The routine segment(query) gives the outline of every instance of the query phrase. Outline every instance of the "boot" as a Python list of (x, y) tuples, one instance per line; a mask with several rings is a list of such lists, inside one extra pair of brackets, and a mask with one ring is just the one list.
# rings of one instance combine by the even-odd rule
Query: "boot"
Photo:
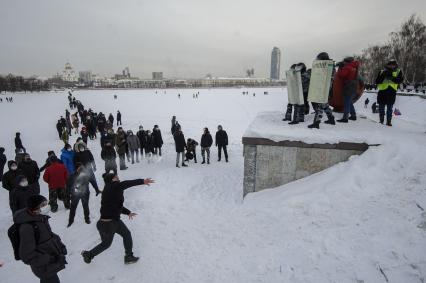
[(344, 117), (342, 119), (338, 120), (337, 121), (337, 122), (342, 123), (348, 123), (348, 119)]
[(132, 256), (134, 255), (132, 254), (128, 255), (127, 254), (124, 258), (124, 263), (127, 264), (131, 264), (136, 263), (139, 259), (139, 257)]
[(347, 119), (354, 121), (358, 120), (356, 119), (358, 118), (354, 115), (352, 115)]
[(335, 120), (334, 116), (332, 116), (328, 118), (329, 119), (324, 122), (324, 123), (332, 125), (335, 125)]
[(92, 259), (93, 259), (93, 257), (90, 253), (89, 251), (82, 251), (82, 253), (81, 254), (85, 263), (90, 264)]
[(86, 224), (90, 224), (91, 222), (90, 218), (85, 218), (85, 220)]
[(387, 119), (387, 121), (386, 125), (391, 127), (392, 126), (391, 119)]
[(180, 167), (177, 163), (176, 166), (177, 168), (181, 168)]
[(314, 128), (319, 129), (319, 126), (320, 122), (319, 121), (315, 121), (315, 122), (312, 123), (314, 124), (308, 125), (308, 128), (313, 129)]
[(298, 121), (294, 120), (288, 123), (290, 125), (294, 125), (300, 123)]
[(384, 124), (384, 115), (380, 115), (380, 123), (383, 124)]
[(69, 220), (67, 227), (68, 228), (72, 225), (74, 221), (73, 220)]
[(204, 158), (201, 164), (205, 164), (205, 160)]
[(209, 158), (207, 161), (207, 164), (210, 164)]
[(189, 166), (184, 163), (182, 163), (182, 167), (187, 167)]

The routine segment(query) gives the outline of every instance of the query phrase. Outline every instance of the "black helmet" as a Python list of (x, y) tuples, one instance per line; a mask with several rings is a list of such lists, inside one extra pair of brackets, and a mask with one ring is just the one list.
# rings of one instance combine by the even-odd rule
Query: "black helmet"
[(301, 62), (297, 64), (297, 67), (299, 67), (302, 73), (306, 72), (306, 65), (302, 62)]
[(344, 62), (346, 63), (350, 63), (354, 61), (354, 57), (352, 56), (348, 56), (344, 58)]
[(326, 52), (322, 52), (318, 54), (316, 58), (318, 60), (330, 60), (329, 54)]
[(396, 60), (397, 59), (392, 59), (388, 61), (386, 65), (394, 65), (398, 66), (398, 64)]
[(290, 69), (295, 69), (297, 65), (298, 64), (295, 64), (291, 65)]

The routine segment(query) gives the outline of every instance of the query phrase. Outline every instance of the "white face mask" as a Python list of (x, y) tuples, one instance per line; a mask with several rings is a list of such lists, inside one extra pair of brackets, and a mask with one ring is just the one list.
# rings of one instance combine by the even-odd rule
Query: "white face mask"
[(21, 182), (18, 184), (22, 187), (27, 187), (28, 185), (28, 181), (26, 180)]
[(13, 170), (17, 170), (17, 166), (15, 165), (13, 165), (13, 167), (12, 165), (10, 169)]
[(47, 214), (49, 211), (49, 206), (46, 205), (46, 206), (41, 207), (40, 210), (40, 214)]

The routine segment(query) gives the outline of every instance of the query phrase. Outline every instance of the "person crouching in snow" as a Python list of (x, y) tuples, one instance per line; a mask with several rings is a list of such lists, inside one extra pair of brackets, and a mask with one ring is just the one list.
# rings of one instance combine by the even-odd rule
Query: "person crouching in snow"
[(121, 214), (127, 215), (131, 221), (137, 214), (130, 211), (130, 210), (123, 206), (124, 200), (124, 191), (129, 188), (136, 186), (145, 185), (149, 186), (155, 181), (151, 179), (138, 179), (125, 181), (121, 181), (117, 175), (113, 173), (104, 173), (103, 177), (105, 185), (102, 195), (100, 214), (101, 213), (100, 219), (97, 223), (97, 228), (100, 234), (101, 239), (101, 243), (89, 251), (82, 251), (81, 254), (85, 263), (89, 264), (95, 257), (110, 247), (112, 243), (115, 234), (119, 234), (123, 239), (123, 243), (125, 250), (124, 263), (129, 264), (136, 263), (140, 258), (133, 256), (133, 244), (131, 232), (120, 218)]
[(199, 143), (189, 137), (187, 140), (187, 148), (186, 157), (185, 161), (188, 161), (193, 158), (195, 163), (197, 163), (196, 151), (196, 147), (198, 144)]

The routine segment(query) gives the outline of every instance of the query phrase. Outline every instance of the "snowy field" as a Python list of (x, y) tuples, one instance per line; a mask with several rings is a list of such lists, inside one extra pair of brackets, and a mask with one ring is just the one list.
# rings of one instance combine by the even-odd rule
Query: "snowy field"
[[(119, 172), (121, 180), (142, 177), (152, 177), (157, 181), (153, 186), (132, 188), (125, 193), (125, 206), (139, 214), (133, 221), (123, 218), (133, 235), (135, 255), (142, 257), (136, 265), (124, 266), (123, 261), (124, 250), (118, 234), (111, 248), (100, 255), (90, 265), (84, 264), (79, 252), (92, 247), (100, 241), (95, 223), (99, 217), (100, 198), (92, 192), (90, 201), (92, 225), (85, 225), (80, 204), (73, 227), (66, 228), (68, 214), (60, 203), (59, 213), (50, 215), (53, 230), (61, 236), (69, 251), (67, 268), (59, 274), (62, 282), (96, 283), (153, 282), (157, 283), (176, 282), (268, 282), (356, 282), (425, 282), (426, 276), (426, 100), (415, 97), (398, 97), (396, 105), (403, 114), (393, 120), (394, 127), (390, 128), (372, 122), (379, 118), (363, 107), (364, 97), (356, 105), (359, 115), (364, 115), (370, 122), (371, 130), (386, 131), (381, 146), (372, 148), (362, 155), (306, 178), (275, 189), (250, 194), (242, 201), (243, 162), (241, 138), (249, 125), (259, 112), (283, 110), (287, 99), (283, 89), (248, 89), (250, 95), (242, 96), (243, 89), (162, 90), (157, 94), (152, 90), (119, 90), (75, 91), (74, 95), (87, 107), (108, 114), (120, 110), (123, 115), (123, 128), (136, 132), (140, 124), (149, 130), (158, 123), (164, 138), (163, 157), (150, 164), (146, 162), (129, 166), (129, 171)], [(68, 105), (67, 92), (14, 95), (14, 104), (0, 103), (0, 146), (5, 147), (8, 160), (14, 157), (13, 137), (16, 131), (20, 131), (24, 145), (41, 167), (47, 156), (47, 151), (53, 149), (59, 155), (63, 143), (58, 139), (55, 124)], [(203, 127), (208, 127), (213, 136), (219, 123), (228, 131), (230, 163), (217, 163), (217, 149), (212, 149), (212, 164), (208, 166), (191, 162), (188, 168), (175, 168), (175, 153), (173, 139), (170, 133), (170, 120), (172, 115), (176, 115), (186, 137), (200, 141)], [(0, 283), (37, 282), (29, 267), (14, 260), (6, 232), (11, 223), (7, 192), (0, 189), (0, 258), (5, 264), (0, 270)], [(103, 186), (101, 175), (103, 170), (99, 139), (88, 144), (96, 159), (98, 183)], [(363, 127), (351, 123), (334, 127), (322, 124), (321, 131), (328, 132)], [(42, 194), (47, 195), (47, 185), (41, 180)], [(200, 91), (199, 99), (193, 99), (191, 94)], [(367, 94), (371, 101), (375, 100), (373, 94)], [(311, 136), (319, 131), (312, 130)]]

